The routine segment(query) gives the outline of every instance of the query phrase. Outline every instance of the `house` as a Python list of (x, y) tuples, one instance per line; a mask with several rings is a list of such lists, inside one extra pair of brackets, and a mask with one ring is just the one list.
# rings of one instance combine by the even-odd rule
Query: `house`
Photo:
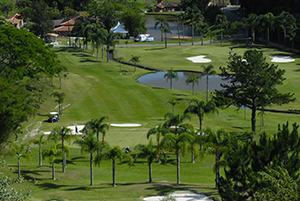
[(71, 33), (74, 27), (75, 23), (78, 19), (86, 18), (89, 16), (82, 14), (75, 14), (77, 15), (70, 16), (64, 19), (56, 20), (53, 21), (54, 25), (54, 30), (53, 30), (56, 34), (68, 36), (72, 34)]
[(181, 7), (180, 9), (181, 2), (171, 2), (163, 3), (163, 1), (162, 0), (158, 0), (156, 5), (155, 6), (155, 10), (153, 11), (158, 12), (167, 12), (180, 11)]
[(45, 44), (46, 43), (53, 43), (57, 42), (57, 40), (58, 34), (52, 33), (48, 33), (44, 35)]
[(11, 16), (10, 16), (8, 20), (12, 22), (16, 28), (20, 29), (21, 28), (25, 25), (23, 18), (21, 15), (22, 14), (17, 13), (15, 14)]

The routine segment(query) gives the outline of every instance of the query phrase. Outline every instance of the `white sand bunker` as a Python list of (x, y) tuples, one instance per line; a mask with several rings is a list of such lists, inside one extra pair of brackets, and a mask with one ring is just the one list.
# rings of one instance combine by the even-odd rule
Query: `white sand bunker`
[(270, 55), (268, 56), (273, 59), (271, 61), (271, 62), (284, 63), (293, 62), (296, 60), (291, 57), (287, 56), (286, 56)]
[(190, 57), (186, 58), (194, 63), (208, 63), (212, 61), (209, 59), (203, 58), (207, 56), (204, 55), (199, 55), (201, 56)]
[(140, 124), (135, 123), (137, 124), (128, 123), (125, 123), (123, 124), (110, 124), (110, 126), (119, 127), (138, 127), (142, 125)]
[[(168, 195), (171, 196), (177, 201), (213, 201), (206, 196), (202, 194), (196, 194), (192, 192), (188, 191), (177, 191)], [(145, 201), (161, 201), (163, 199), (169, 197), (167, 196), (151, 196), (153, 197), (148, 197), (142, 199)]]
[[(71, 129), (72, 130), (71, 133), (72, 134), (82, 135), (84, 133), (79, 132), (84, 128), (84, 125), (76, 125), (72, 126), (68, 126), (67, 128)], [(45, 132), (43, 133), (47, 135), (51, 134), (51, 131), (47, 131), (49, 132)]]

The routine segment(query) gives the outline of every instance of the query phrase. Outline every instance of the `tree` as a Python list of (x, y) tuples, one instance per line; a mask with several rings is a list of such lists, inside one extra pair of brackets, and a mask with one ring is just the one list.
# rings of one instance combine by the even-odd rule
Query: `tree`
[(76, 35), (78, 37), (83, 37), (83, 50), (84, 48), (84, 44), (87, 40), (87, 38), (85, 38), (87, 35), (85, 31), (86, 31), (89, 29), (87, 28), (90, 23), (91, 22), (84, 17), (83, 17), (77, 20), (76, 21), (72, 30), (72, 34)]
[(13, 185), (17, 183), (22, 183), (22, 180), (16, 179), (12, 179), (7, 176), (3, 174), (2, 174), (0, 178), (0, 199), (1, 201), (16, 200), (26, 200), (30, 199), (30, 191), (26, 192), (25, 192), (21, 189), (16, 190), (16, 189), (12, 187)]
[(109, 47), (111, 46), (115, 47), (116, 44), (118, 44), (118, 41), (114, 39), (114, 33), (110, 32), (105, 32), (107, 31), (103, 32), (103, 44), (105, 44), (107, 48), (107, 62), (109, 62), (109, 56), (110, 52)]
[(220, 25), (221, 41), (221, 46), (223, 46), (223, 27), (226, 26), (229, 22), (227, 19), (226, 15), (222, 14), (218, 14), (216, 17), (216, 24)]
[(170, 89), (172, 89), (172, 81), (173, 79), (178, 80), (179, 78), (177, 72), (174, 71), (172, 67), (164, 76), (165, 79), (166, 77), (167, 81), (170, 80)]
[[(165, 17), (160, 16), (156, 18), (155, 19), (155, 23), (154, 28), (156, 29), (159, 24), (159, 27), (161, 31), (161, 41), (163, 41), (163, 32), (165, 27), (169, 28), (169, 24), (166, 19)], [(165, 36), (165, 40), (167, 40), (166, 38)]]
[(180, 154), (183, 154), (184, 156), (188, 143), (188, 141), (191, 140), (192, 137), (193, 136), (188, 133), (174, 134), (176, 133), (169, 133), (165, 135), (165, 136), (162, 140), (159, 146), (158, 145), (158, 150), (162, 149), (163, 148), (167, 149), (171, 151), (174, 151), (176, 155), (177, 171), (177, 184), (180, 184)]
[(215, 70), (212, 68), (215, 68), (211, 65), (208, 65), (207, 67), (203, 65), (201, 65), (201, 67), (203, 70), (201, 73), (202, 76), (206, 76), (206, 102), (208, 102), (208, 95), (209, 89), (208, 91), (209, 81), (209, 76), (211, 75), (215, 75), (217, 74)]
[(167, 33), (172, 33), (169, 28), (170, 27), (163, 27), (161, 30), (161, 32), (165, 34), (165, 48), (167, 48)]
[(216, 188), (217, 190), (219, 186), (220, 170), (221, 164), (222, 166), (221, 158), (224, 152), (226, 151), (229, 134), (226, 130), (222, 129), (220, 129), (216, 132), (213, 131), (209, 129), (208, 128), (205, 132), (208, 136), (209, 145), (208, 146), (210, 150), (210, 154), (211, 153), (215, 154), (215, 164), (214, 169), (216, 176), (215, 183), (216, 181)]
[(276, 86), (282, 85), (285, 78), (283, 77), (285, 70), (278, 69), (276, 65), (267, 63), (263, 53), (256, 50), (249, 50), (245, 52), (244, 56), (232, 56), (229, 61), (227, 67), (220, 67), (222, 79), (230, 82), (227, 84), (220, 84), (224, 88), (221, 90), (216, 90), (213, 99), (219, 107), (222, 106), (227, 106), (234, 105), (239, 108), (243, 106), (251, 109), (251, 123), (252, 131), (256, 132), (256, 111), (260, 108), (276, 104), (283, 105), (295, 100), (292, 93), (281, 93), (277, 90)]
[(185, 12), (185, 18), (186, 20), (190, 20), (190, 24), (192, 25), (192, 45), (194, 45), (194, 26), (195, 22), (199, 21), (202, 22), (204, 21), (204, 17), (200, 10), (199, 11), (198, 7), (187, 7), (186, 11)]
[(203, 39), (205, 30), (208, 28), (208, 23), (206, 23), (203, 21), (204, 17), (202, 20), (195, 24), (195, 32), (200, 33), (201, 39), (201, 45), (203, 45)]
[(244, 22), (240, 21), (234, 21), (236, 22), (232, 22), (230, 25), (230, 28), (233, 33), (236, 33), (237, 39), (237, 44), (239, 44), (238, 39), (239, 41), (239, 35), (240, 29), (241, 31), (244, 26)]
[(203, 13), (205, 12), (208, 7), (207, 5), (209, 4), (210, 0), (181, 0), (181, 7), (185, 12), (188, 7), (193, 8), (197, 7), (197, 9), (198, 9)]
[[(99, 58), (99, 48), (103, 43), (103, 37), (104, 29), (100, 27), (102, 26), (100, 24), (96, 24), (94, 22), (91, 26), (91, 40), (92, 40), (94, 44), (94, 48), (95, 46), (97, 50), (97, 61)], [(103, 54), (103, 49), (102, 52)]]
[(201, 76), (194, 76), (192, 75), (188, 77), (185, 81), (185, 82), (187, 85), (191, 83), (192, 83), (192, 94), (194, 97), (194, 86), (196, 82), (198, 86), (199, 82), (198, 79), (201, 79)]
[[(299, 161), (299, 157), (300, 153), (298, 147), (300, 143), (300, 139), (298, 131), (299, 127), (295, 122), (292, 127), (292, 131), (289, 130), (289, 126), (288, 123), (278, 127), (278, 132), (271, 137), (266, 133), (261, 133), (258, 140), (253, 140), (253, 135), (247, 139), (243, 140), (229, 140), (228, 150), (224, 154), (224, 159), (226, 163), (226, 168), (224, 168), (225, 176), (221, 176), (219, 190), (220, 196), (225, 200), (246, 200), (253, 199), (258, 195), (265, 192), (263, 189), (272, 191), (275, 187), (269, 182), (265, 182), (266, 180), (261, 172), (265, 172), (269, 169), (276, 169), (279, 167), (286, 169), (290, 178), (295, 181), (299, 179), (299, 170), (300, 166)], [(282, 187), (278, 186), (281, 190), (278, 194), (286, 190), (286, 186), (282, 180), (281, 175), (277, 175), (277, 181), (281, 183)], [(294, 185), (291, 182), (290, 185)]]
[(125, 29), (128, 30), (129, 35), (134, 37), (138, 35), (140, 31), (141, 32), (147, 32), (147, 26), (146, 28), (147, 19), (145, 16), (140, 14), (140, 10), (139, 9), (135, 9), (131, 7), (126, 7), (123, 11), (121, 15), (121, 20), (124, 25)]
[(0, 9), (2, 13), (6, 13), (6, 18), (8, 19), (9, 16), (9, 12), (13, 10), (14, 6), (14, 3), (12, 2), (3, 2), (3, 0), (0, 4)]
[(280, 26), (283, 29), (284, 33), (284, 45), (286, 45), (286, 41), (287, 33), (288, 29), (292, 29), (292, 30), (297, 26), (296, 23), (296, 19), (293, 15), (288, 12), (284, 11), (282, 11), (276, 18), (278, 19)]
[[(105, 137), (107, 130), (108, 132), (109, 126), (109, 125), (105, 123), (102, 122), (107, 119), (109, 118), (107, 116), (103, 116), (98, 119), (94, 118), (87, 122), (85, 126), (85, 129), (91, 129), (93, 133), (96, 133), (97, 135), (97, 140), (99, 143), (99, 135), (101, 132), (102, 136), (102, 140), (103, 142)], [(101, 153), (100, 152), (100, 149), (98, 147), (97, 154)]]
[(168, 104), (172, 105), (172, 112), (174, 116), (175, 113), (175, 105), (179, 103), (176, 99), (170, 99), (165, 103)]
[(115, 162), (117, 159), (122, 160), (123, 157), (122, 150), (119, 146), (116, 146), (112, 148), (109, 148), (107, 152), (104, 154), (106, 158), (111, 159), (112, 161), (112, 171), (113, 187), (117, 186), (116, 185), (116, 179), (115, 166)]
[(93, 153), (95, 153), (98, 149), (99, 151), (100, 144), (98, 140), (94, 137), (92, 136), (88, 136), (84, 138), (84, 140), (79, 139), (74, 142), (74, 143), (78, 144), (81, 148), (81, 153), (82, 153), (86, 152), (90, 154), (90, 178), (91, 182), (90, 185), (94, 185), (93, 178)]
[(251, 13), (246, 20), (247, 24), (251, 27), (251, 35), (252, 41), (254, 44), (255, 40), (255, 31), (257, 27), (258, 23), (257, 24), (258, 16), (256, 14), (252, 13)]
[(149, 173), (149, 183), (152, 183), (152, 165), (153, 161), (157, 158), (158, 154), (152, 142), (152, 140), (150, 140), (148, 144), (149, 145), (145, 145), (139, 144), (135, 146), (135, 149), (140, 151), (140, 153), (138, 153), (138, 157), (141, 158), (146, 158), (148, 163)]
[(270, 28), (274, 28), (273, 27), (275, 20), (275, 16), (271, 13), (270, 12), (263, 15), (259, 15), (257, 18), (257, 22), (255, 23), (259, 24), (258, 28), (259, 27), (261, 32), (265, 32), (266, 29), (267, 41), (267, 46), (269, 46), (269, 44)]
[(210, 45), (212, 45), (212, 39), (216, 34), (216, 32), (212, 30), (213, 28), (213, 26), (209, 27), (208, 26), (205, 30), (205, 37), (208, 37), (210, 40)]
[(66, 139), (68, 143), (71, 144), (71, 138), (73, 137), (72, 132), (72, 130), (64, 126), (62, 128), (58, 127), (56, 127), (52, 130), (48, 139), (52, 139), (56, 142), (59, 140), (61, 140), (61, 144), (63, 155), (63, 170), (62, 168), (63, 173), (67, 172), (65, 170), (67, 164), (66, 163), (66, 156), (68, 156), (70, 152), (68, 146), (65, 146), (65, 141)]
[(61, 93), (57, 92), (53, 92), (51, 95), (56, 98), (58, 98), (54, 101), (57, 102), (59, 105), (59, 115), (62, 115), (63, 111), (62, 113), (62, 103), (64, 103), (65, 97), (65, 93), (63, 92)]
[(39, 165), (42, 166), (42, 151), (41, 149), (42, 145), (47, 145), (48, 141), (43, 139), (45, 136), (46, 135), (42, 134), (38, 137), (40, 138), (38, 138), (31, 140), (31, 143), (39, 146)]
[(163, 128), (168, 129), (169, 132), (172, 133), (177, 134), (182, 133), (182, 128), (184, 124), (182, 123), (186, 120), (191, 120), (190, 116), (186, 114), (181, 115), (177, 114), (173, 114), (168, 112), (168, 113), (165, 114), (165, 121), (163, 125)]
[(136, 71), (136, 66), (137, 62), (140, 62), (140, 59), (139, 61), (140, 56), (137, 56), (131, 55), (131, 60), (130, 58), (129, 62), (133, 62), (135, 67), (134, 74)]
[(24, 26), (27, 28), (34, 34), (39, 37), (43, 38), (45, 34), (50, 33), (53, 31), (52, 12), (51, 10), (45, 2), (44, 0), (19, 0), (21, 1), (17, 1), (16, 5), (20, 10), (21, 15), (25, 18), (27, 19), (27, 24)]
[(26, 148), (29, 147), (25, 144), (23, 144), (19, 145), (21, 144), (14, 142), (10, 144), (11, 153), (16, 156), (16, 157), (18, 161), (18, 178), (20, 181), (21, 177), (20, 160), (21, 158), (25, 158), (29, 161), (31, 160), (31, 156), (28, 152)]
[(189, 105), (187, 109), (183, 112), (186, 114), (188, 113), (195, 114), (198, 116), (200, 127), (200, 131), (202, 134), (202, 124), (204, 116), (207, 113), (214, 113), (218, 112), (218, 111), (214, 102), (212, 101), (207, 102), (207, 103), (203, 101), (195, 100), (197, 99), (192, 99), (189, 103)]
[(51, 166), (52, 164), (52, 178), (53, 180), (57, 179), (55, 177), (55, 161), (57, 156), (60, 156), (65, 154), (61, 151), (58, 151), (57, 146), (58, 145), (52, 145), (52, 148), (51, 148), (47, 150), (43, 150), (43, 160), (46, 156), (47, 157), (49, 158), (49, 162)]

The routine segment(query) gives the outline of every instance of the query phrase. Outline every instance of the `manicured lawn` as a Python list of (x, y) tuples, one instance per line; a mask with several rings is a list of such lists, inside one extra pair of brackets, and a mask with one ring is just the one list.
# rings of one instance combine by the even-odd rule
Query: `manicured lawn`
[[(139, 143), (146, 144), (148, 141), (146, 137), (148, 130), (164, 122), (164, 113), (171, 112), (172, 106), (165, 103), (172, 98), (178, 99), (179, 103), (175, 108), (175, 113), (182, 114), (190, 99), (194, 98), (205, 100), (206, 92), (197, 90), (193, 97), (191, 91), (173, 90), (165, 89), (143, 85), (136, 82), (138, 77), (149, 72), (143, 69), (139, 69), (133, 74), (134, 66), (121, 66), (123, 70), (128, 70), (126, 75), (120, 75), (120, 64), (112, 62), (106, 62), (106, 57), (96, 60), (96, 56), (91, 54), (91, 48), (85, 51), (69, 47), (55, 48), (62, 65), (67, 66), (69, 71), (68, 78), (63, 80), (62, 89), (58, 88), (59, 84), (57, 79), (53, 80), (54, 90), (67, 93), (64, 105), (69, 105), (64, 109), (60, 122), (52, 123), (45, 122), (50, 111), (57, 111), (53, 97), (48, 97), (37, 115), (32, 117), (28, 123), (24, 124), (24, 135), (27, 134), (25, 127), (30, 132), (25, 142), (35, 137), (37, 128), (41, 131), (51, 131), (54, 126), (62, 126), (81, 125), (93, 118), (108, 116), (106, 123), (141, 123), (142, 127), (128, 128), (110, 127), (105, 139), (112, 146), (129, 147), (132, 148)], [(214, 175), (213, 171), (214, 157), (210, 155), (203, 159), (197, 159), (195, 164), (191, 164), (189, 153), (182, 159), (181, 168), (181, 185), (176, 185), (176, 167), (173, 153), (168, 154), (170, 160), (165, 164), (153, 163), (153, 184), (148, 184), (148, 167), (146, 161), (138, 159), (133, 168), (123, 163), (117, 164), (117, 188), (112, 188), (111, 183), (111, 161), (103, 161), (100, 168), (94, 167), (94, 186), (89, 186), (89, 155), (80, 155), (80, 148), (75, 145), (71, 144), (71, 156), (68, 160), (67, 174), (62, 173), (61, 160), (57, 158), (56, 165), (56, 181), (51, 181), (51, 168), (45, 159), (42, 167), (38, 167), (38, 147), (32, 147), (32, 162), (21, 161), (22, 176), (31, 182), (25, 182), (16, 187), (32, 191), (33, 200), (141, 200), (142, 197), (166, 193), (170, 191), (182, 189), (196, 190), (203, 193), (218, 194), (214, 188)], [(180, 46), (170, 46), (166, 49), (162, 47), (136, 47), (116, 48), (116, 57), (123, 57), (126, 62), (132, 55), (141, 56), (139, 64), (164, 70), (170, 69), (200, 71), (201, 64), (195, 64), (185, 58), (187, 57), (203, 55), (212, 60), (212, 64), (218, 72), (218, 66), (225, 66), (229, 49), (231, 47), (241, 56), (247, 48), (245, 45), (237, 46), (233, 43), (226, 43), (222, 48), (219, 44), (210, 45)], [(246, 109), (246, 117), (243, 109), (238, 111), (233, 106), (228, 109), (219, 109), (219, 114), (210, 114), (205, 116), (203, 124), (204, 128), (209, 127), (215, 130), (224, 128), (231, 132), (242, 132), (250, 129), (250, 111)], [(299, 109), (300, 96), (298, 92), (299, 60), (298, 55), (291, 55), (297, 60), (293, 63), (279, 64), (279, 67), (286, 70), (284, 85), (278, 88), (283, 92), (293, 92), (298, 100), (288, 105), (271, 107), (272, 109), (287, 110), (288, 108)], [(265, 125), (262, 130), (272, 134), (276, 132), (278, 124), (299, 122), (299, 115), (293, 114), (279, 114), (267, 112), (264, 117)], [(2, 168), (4, 172), (15, 178), (17, 174), (17, 159), (7, 157), (6, 162), (13, 167), (12, 171)], [(261, 45), (251, 47), (259, 48), (266, 56), (270, 54), (289, 54)], [(192, 116), (192, 123), (196, 128), (200, 127), (196, 116)], [(259, 124), (260, 120), (257, 115), (257, 130), (260, 130)], [(272, 60), (267, 56), (268, 61)]]

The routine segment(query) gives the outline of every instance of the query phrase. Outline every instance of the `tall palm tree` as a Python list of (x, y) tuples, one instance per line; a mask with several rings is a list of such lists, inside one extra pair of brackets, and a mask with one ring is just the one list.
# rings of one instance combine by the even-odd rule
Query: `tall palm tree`
[(192, 83), (192, 96), (194, 96), (194, 86), (196, 82), (198, 86), (199, 82), (198, 79), (201, 79), (201, 76), (196, 76), (192, 75), (188, 77), (185, 81), (185, 82), (187, 85), (191, 83)]
[(26, 158), (29, 162), (31, 159), (31, 155), (26, 150), (27, 145), (25, 144), (20, 144), (16, 142), (14, 142), (10, 144), (10, 153), (13, 155), (15, 155), (18, 161), (18, 178), (20, 181), (21, 177), (20, 160), (22, 158)]
[(215, 75), (217, 74), (215, 70), (212, 68), (215, 68), (211, 65), (208, 65), (207, 67), (203, 65), (200, 67), (204, 70), (201, 73), (202, 76), (206, 76), (206, 102), (208, 102), (208, 91), (209, 81), (209, 77), (207, 76), (211, 75)]
[(135, 146), (135, 150), (139, 150), (141, 152), (138, 155), (139, 158), (146, 158), (148, 163), (149, 173), (149, 183), (152, 183), (152, 164), (154, 160), (158, 157), (158, 154), (152, 142), (152, 140), (150, 140), (148, 144), (149, 145), (145, 145), (139, 144)]
[(196, 23), (195, 28), (195, 32), (200, 33), (201, 41), (201, 45), (203, 45), (204, 32), (208, 27), (208, 23), (206, 23), (202, 20), (203, 21), (198, 21), (200, 22)]
[(62, 152), (64, 153), (63, 156), (63, 164), (62, 169), (63, 173), (67, 172), (65, 170), (67, 164), (66, 163), (66, 156), (68, 155), (69, 151), (67, 146), (65, 146), (65, 140), (70, 144), (71, 144), (71, 140), (74, 136), (72, 134), (72, 130), (64, 126), (62, 127), (56, 127), (52, 130), (48, 139), (51, 139), (55, 141), (56, 142), (59, 140), (61, 140)]
[(65, 96), (66, 96), (64, 92), (61, 93), (57, 92), (53, 92), (51, 95), (56, 98), (58, 98), (54, 101), (57, 102), (59, 105), (59, 115), (62, 115), (62, 110), (61, 106), (63, 102), (64, 104)]
[(207, 103), (203, 101), (195, 100), (197, 99), (193, 99), (188, 103), (190, 104), (186, 110), (184, 111), (185, 115), (187, 113), (196, 114), (198, 117), (200, 125), (200, 130), (202, 134), (202, 124), (204, 116), (207, 113), (214, 113), (218, 112), (218, 111), (214, 102), (212, 101), (207, 102)]
[(222, 14), (218, 14), (216, 17), (216, 24), (220, 25), (221, 39), (221, 47), (223, 44), (223, 27), (227, 25), (229, 22), (227, 19), (226, 15)]
[(208, 128), (205, 132), (208, 136), (208, 140), (209, 142), (207, 147), (209, 148), (211, 153), (215, 154), (215, 164), (214, 168), (216, 176), (216, 180), (215, 178), (216, 183), (216, 187), (217, 189), (219, 185), (220, 175), (220, 168), (222, 164), (220, 160), (223, 154), (226, 150), (227, 145), (229, 136), (229, 134), (226, 130), (222, 129), (220, 129), (216, 132), (213, 131), (209, 129)]
[(256, 14), (252, 13), (250, 14), (249, 15), (247, 19), (247, 23), (251, 28), (252, 32), (251, 36), (253, 44), (255, 41), (255, 32), (258, 24), (257, 22), (258, 16)]
[(134, 73), (135, 71), (136, 73), (136, 65), (139, 61), (140, 63), (140, 56), (137, 56), (131, 55), (131, 60), (130, 58), (129, 62), (133, 62), (135, 67)]
[(165, 103), (168, 104), (172, 105), (172, 112), (174, 116), (175, 113), (175, 105), (179, 103), (176, 99), (170, 99)]
[(99, 58), (99, 48), (103, 43), (103, 36), (104, 30), (101, 26), (100, 24), (95, 24), (95, 23), (91, 25), (91, 36), (90, 36), (93, 43), (94, 44), (93, 47), (96, 47), (97, 51), (97, 61)]
[[(166, 19), (165, 17), (160, 16), (156, 18), (155, 19), (155, 23), (154, 28), (156, 29), (159, 24), (159, 27), (161, 31), (161, 41), (163, 41), (163, 28), (168, 27), (169, 29), (169, 24)], [(165, 39), (166, 41), (166, 38)]]
[(41, 149), (42, 145), (47, 145), (48, 141), (43, 139), (45, 136), (46, 135), (42, 134), (38, 137), (40, 138), (38, 138), (31, 140), (31, 143), (37, 145), (39, 145), (39, 165), (42, 166), (42, 151)]
[(214, 32), (213, 30), (214, 26), (209, 26), (211, 27), (206, 27), (204, 31), (205, 33), (205, 37), (208, 37), (210, 40), (210, 45), (212, 45), (212, 39), (216, 34), (215, 30)]
[(182, 127), (184, 131), (182, 132), (187, 133), (188, 133), (193, 137), (191, 138), (190, 138), (188, 147), (188, 151), (191, 152), (191, 163), (195, 163), (195, 159), (198, 155), (198, 150), (196, 146), (199, 142), (197, 138), (197, 136), (198, 136), (196, 131), (195, 130), (194, 126), (191, 124), (186, 124), (182, 126)]
[(287, 31), (289, 29), (293, 29), (297, 26), (296, 23), (297, 20), (296, 19), (293, 15), (286, 11), (282, 11), (279, 16), (277, 16), (279, 23), (280, 23), (280, 27), (283, 29), (284, 33), (284, 45), (286, 45)]
[(179, 135), (177, 134), (172, 133), (168, 133), (162, 140), (159, 146), (158, 145), (158, 150), (163, 149), (173, 150), (174, 151), (176, 155), (177, 171), (177, 184), (180, 184), (180, 154), (182, 154), (184, 155), (189, 142), (193, 136), (191, 134), (187, 133), (183, 133)]
[(167, 81), (170, 80), (170, 89), (172, 89), (172, 81), (173, 79), (178, 80), (179, 78), (177, 72), (174, 71), (172, 67), (164, 76), (165, 79), (166, 77)]
[(202, 21), (203, 22), (204, 21), (204, 17), (201, 12), (198, 8), (199, 7), (195, 7), (193, 8), (187, 7), (186, 11), (185, 12), (185, 16), (186, 20), (190, 20), (190, 23), (192, 27), (192, 45), (194, 45), (194, 26), (195, 22), (200, 21), (200, 22)]
[[(159, 144), (162, 137), (167, 133), (168, 133), (168, 129), (164, 128), (160, 123), (159, 125), (149, 130), (147, 134), (147, 139), (149, 139), (151, 135), (156, 135), (157, 145)], [(158, 155), (158, 162), (161, 163), (161, 159)]]
[(264, 33), (266, 29), (267, 41), (267, 46), (269, 46), (269, 36), (270, 28), (274, 28), (273, 27), (275, 20), (275, 16), (271, 13), (269, 12), (263, 15), (259, 15), (257, 18), (257, 22), (260, 26), (259, 27), (261, 32)]
[(167, 33), (171, 33), (172, 35), (172, 33), (169, 28), (170, 27), (165, 26), (167, 27), (163, 27), (161, 30), (161, 32), (165, 34), (165, 48), (167, 48)]
[(88, 136), (84, 138), (84, 140), (79, 139), (74, 142), (79, 145), (81, 148), (81, 153), (82, 153), (86, 152), (90, 154), (90, 185), (94, 185), (93, 178), (93, 154), (99, 149), (100, 145), (99, 141), (94, 137), (92, 136)]
[(115, 33), (111, 32), (104, 31), (102, 37), (103, 35), (103, 44), (105, 44), (107, 48), (107, 62), (109, 62), (109, 50), (110, 46), (116, 47), (114, 46), (120, 42), (114, 39), (114, 34)]
[[(104, 116), (97, 119), (94, 118), (87, 122), (85, 126), (85, 129), (91, 129), (92, 131), (92, 133), (96, 133), (97, 135), (97, 141), (99, 141), (99, 135), (101, 132), (102, 136), (102, 141), (104, 140), (107, 130), (108, 132), (109, 126), (109, 125), (105, 123), (103, 123), (104, 121), (105, 120), (109, 118), (106, 116)], [(100, 151), (98, 148), (97, 155), (98, 153), (99, 155)]]
[(43, 150), (43, 160), (46, 156), (47, 157), (49, 158), (49, 162), (51, 166), (52, 164), (52, 178), (53, 180), (57, 179), (55, 177), (55, 161), (57, 156), (65, 155), (64, 154), (64, 153), (60, 151), (58, 151), (57, 146), (58, 145), (53, 145), (51, 149), (47, 150)]
[(110, 149), (105, 153), (105, 157), (112, 160), (112, 173), (113, 183), (113, 187), (117, 186), (116, 185), (116, 181), (115, 166), (115, 162), (117, 159), (122, 160), (123, 156), (122, 149), (118, 146), (116, 146)]

